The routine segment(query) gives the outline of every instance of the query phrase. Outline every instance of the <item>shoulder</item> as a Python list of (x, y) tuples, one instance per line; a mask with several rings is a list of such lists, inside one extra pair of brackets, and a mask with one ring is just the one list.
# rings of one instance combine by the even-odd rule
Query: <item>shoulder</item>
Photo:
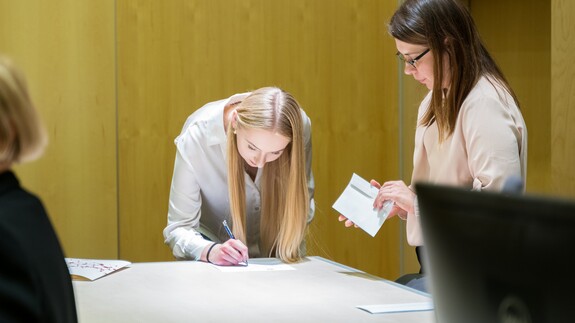
[[(0, 198), (0, 225), (4, 233), (9, 232), (12, 239), (20, 241), (22, 247), (28, 247), (32, 250), (40, 245), (48, 247), (45, 243), (52, 239), (55, 235), (51, 223), (41, 200), (36, 196), (23, 189), (19, 188), (12, 190)], [(3, 239), (7, 235), (3, 234)]]
[(250, 91), (245, 93), (241, 93), (235, 94), (227, 98), (207, 103), (192, 113), (187, 119), (184, 125), (184, 128), (195, 124), (210, 123), (215, 121), (219, 124), (223, 124), (223, 119), (221, 120), (219, 119), (223, 117), (223, 111), (225, 106), (230, 102), (241, 100), (252, 93)]
[(214, 121), (218, 116), (222, 114), (225, 105), (228, 99), (223, 99), (216, 101), (207, 103), (192, 113), (186, 120), (182, 129), (182, 132), (191, 127), (204, 125)]
[(23, 216), (28, 214), (32, 215), (43, 214), (45, 213), (43, 205), (40, 199), (35, 195), (29, 192), (18, 185), (10, 188), (8, 191), (4, 191), (0, 198), (0, 221), (6, 222), (7, 221), (16, 221)]
[(520, 113), (518, 108), (513, 98), (507, 90), (495, 80), (486, 77), (482, 77), (473, 88), (463, 103), (460, 112), (460, 118), (471, 121), (473, 123), (484, 121), (499, 117), (506, 118), (516, 114)]
[(311, 120), (303, 109), (300, 109), (302, 117), (302, 132), (303, 130), (304, 143), (310, 144), (311, 140)]
[(22, 241), (35, 240), (37, 234), (47, 231), (51, 232), (52, 227), (42, 201), (35, 195), (22, 188), (18, 182), (13, 182), (5, 188), (0, 196), (0, 225), (5, 232), (11, 232), (11, 236)]
[(302, 122), (304, 129), (305, 130), (310, 131), (311, 129), (311, 120), (304, 110), (300, 108), (302, 118)]
[(223, 119), (223, 111), (226, 104), (231, 98), (227, 98), (218, 101), (210, 102), (195, 111), (189, 116), (184, 124), (180, 133), (175, 139), (176, 145), (189, 144), (193, 143), (198, 144), (212, 144), (213, 142), (218, 143), (223, 140), (222, 133), (224, 132)]
[(483, 76), (479, 79), (477, 83), (472, 89), (463, 103), (462, 109), (465, 108), (469, 109), (477, 107), (477, 105), (485, 104), (489, 104), (501, 107), (516, 107), (513, 97), (510, 94), (497, 80)]

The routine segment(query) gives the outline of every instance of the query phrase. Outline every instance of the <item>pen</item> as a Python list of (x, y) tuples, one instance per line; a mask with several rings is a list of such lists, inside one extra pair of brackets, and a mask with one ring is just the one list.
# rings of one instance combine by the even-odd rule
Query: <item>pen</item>
[(223, 224), (224, 228), (226, 231), (228, 235), (231, 239), (235, 239), (235, 238), (228, 225), (226, 220), (223, 220)]
[[(235, 239), (235, 237), (229, 227), (226, 220), (223, 220), (223, 225), (225, 230), (230, 238), (231, 239)], [(245, 263), (246, 267), (248, 265), (248, 261), (246, 259)], [(242, 264), (241, 262), (240, 264)]]

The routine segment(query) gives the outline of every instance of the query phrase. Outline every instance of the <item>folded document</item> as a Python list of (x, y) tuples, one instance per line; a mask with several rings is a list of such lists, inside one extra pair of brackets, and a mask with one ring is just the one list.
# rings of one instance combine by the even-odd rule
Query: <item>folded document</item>
[(373, 208), (373, 203), (378, 193), (378, 189), (362, 178), (354, 173), (348, 185), (332, 207), (341, 214), (353, 222), (362, 229), (373, 237), (375, 236), (385, 221), (389, 212), (393, 206), (392, 201), (387, 201), (384, 205), (382, 209), (378, 210)]
[(65, 258), (66, 263), (73, 280), (85, 280), (92, 281), (122, 269), (130, 265), (131, 262), (123, 260), (110, 260), (92, 259), (70, 258)]

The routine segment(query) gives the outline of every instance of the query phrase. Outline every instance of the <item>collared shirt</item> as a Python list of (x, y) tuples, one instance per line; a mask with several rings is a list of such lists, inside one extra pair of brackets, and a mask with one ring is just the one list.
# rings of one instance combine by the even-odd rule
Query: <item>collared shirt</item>
[[(418, 123), (415, 136), (414, 165), (411, 183), (426, 182), (437, 184), (458, 186), (478, 191), (485, 190), (497, 191), (501, 190), (506, 179), (513, 177), (521, 177), (525, 182), (527, 162), (527, 129), (521, 113), (510, 94), (502, 87), (494, 81), (490, 82), (488, 78), (482, 77), (471, 91), (463, 103), (457, 118), (453, 134), (442, 142), (439, 143), (437, 123), (427, 126), (420, 126), (419, 122), (429, 106), (431, 98), (431, 91), (419, 106)], [(408, 214), (406, 226), (408, 243), (415, 246), (424, 245), (419, 220), (419, 211), (416, 199), (413, 214)]]
[[(199, 259), (204, 248), (212, 243), (204, 238), (202, 234), (215, 242), (222, 242), (230, 239), (222, 225), (223, 219), (231, 219), (227, 183), (227, 139), (224, 127), (224, 108), (228, 103), (240, 100), (251, 93), (235, 94), (227, 99), (208, 103), (189, 116), (180, 134), (175, 140), (177, 149), (169, 201), (168, 224), (163, 232), (166, 244), (170, 246), (175, 257), (179, 259)], [(260, 254), (259, 246), (260, 234), (259, 230), (261, 199), (260, 193), (262, 169), (258, 169), (255, 181), (245, 172), (247, 246), (251, 258), (268, 256)], [(313, 217), (315, 208), (314, 203), (314, 182), (311, 167), (312, 148), (311, 143), (311, 121), (301, 109), (304, 128), (304, 139), (310, 208), (308, 215), (308, 224)]]

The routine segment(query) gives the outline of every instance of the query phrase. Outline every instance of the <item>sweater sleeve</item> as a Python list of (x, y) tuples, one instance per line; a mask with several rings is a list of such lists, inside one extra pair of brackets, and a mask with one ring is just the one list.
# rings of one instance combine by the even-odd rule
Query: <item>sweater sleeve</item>
[(468, 102), (467, 107), (461, 110), (461, 117), (462, 129), (468, 156), (468, 166), (473, 179), (472, 190), (501, 190), (506, 179), (512, 176), (522, 177), (522, 166), (520, 154), (522, 133), (509, 110), (502, 101), (490, 96), (482, 96)]

